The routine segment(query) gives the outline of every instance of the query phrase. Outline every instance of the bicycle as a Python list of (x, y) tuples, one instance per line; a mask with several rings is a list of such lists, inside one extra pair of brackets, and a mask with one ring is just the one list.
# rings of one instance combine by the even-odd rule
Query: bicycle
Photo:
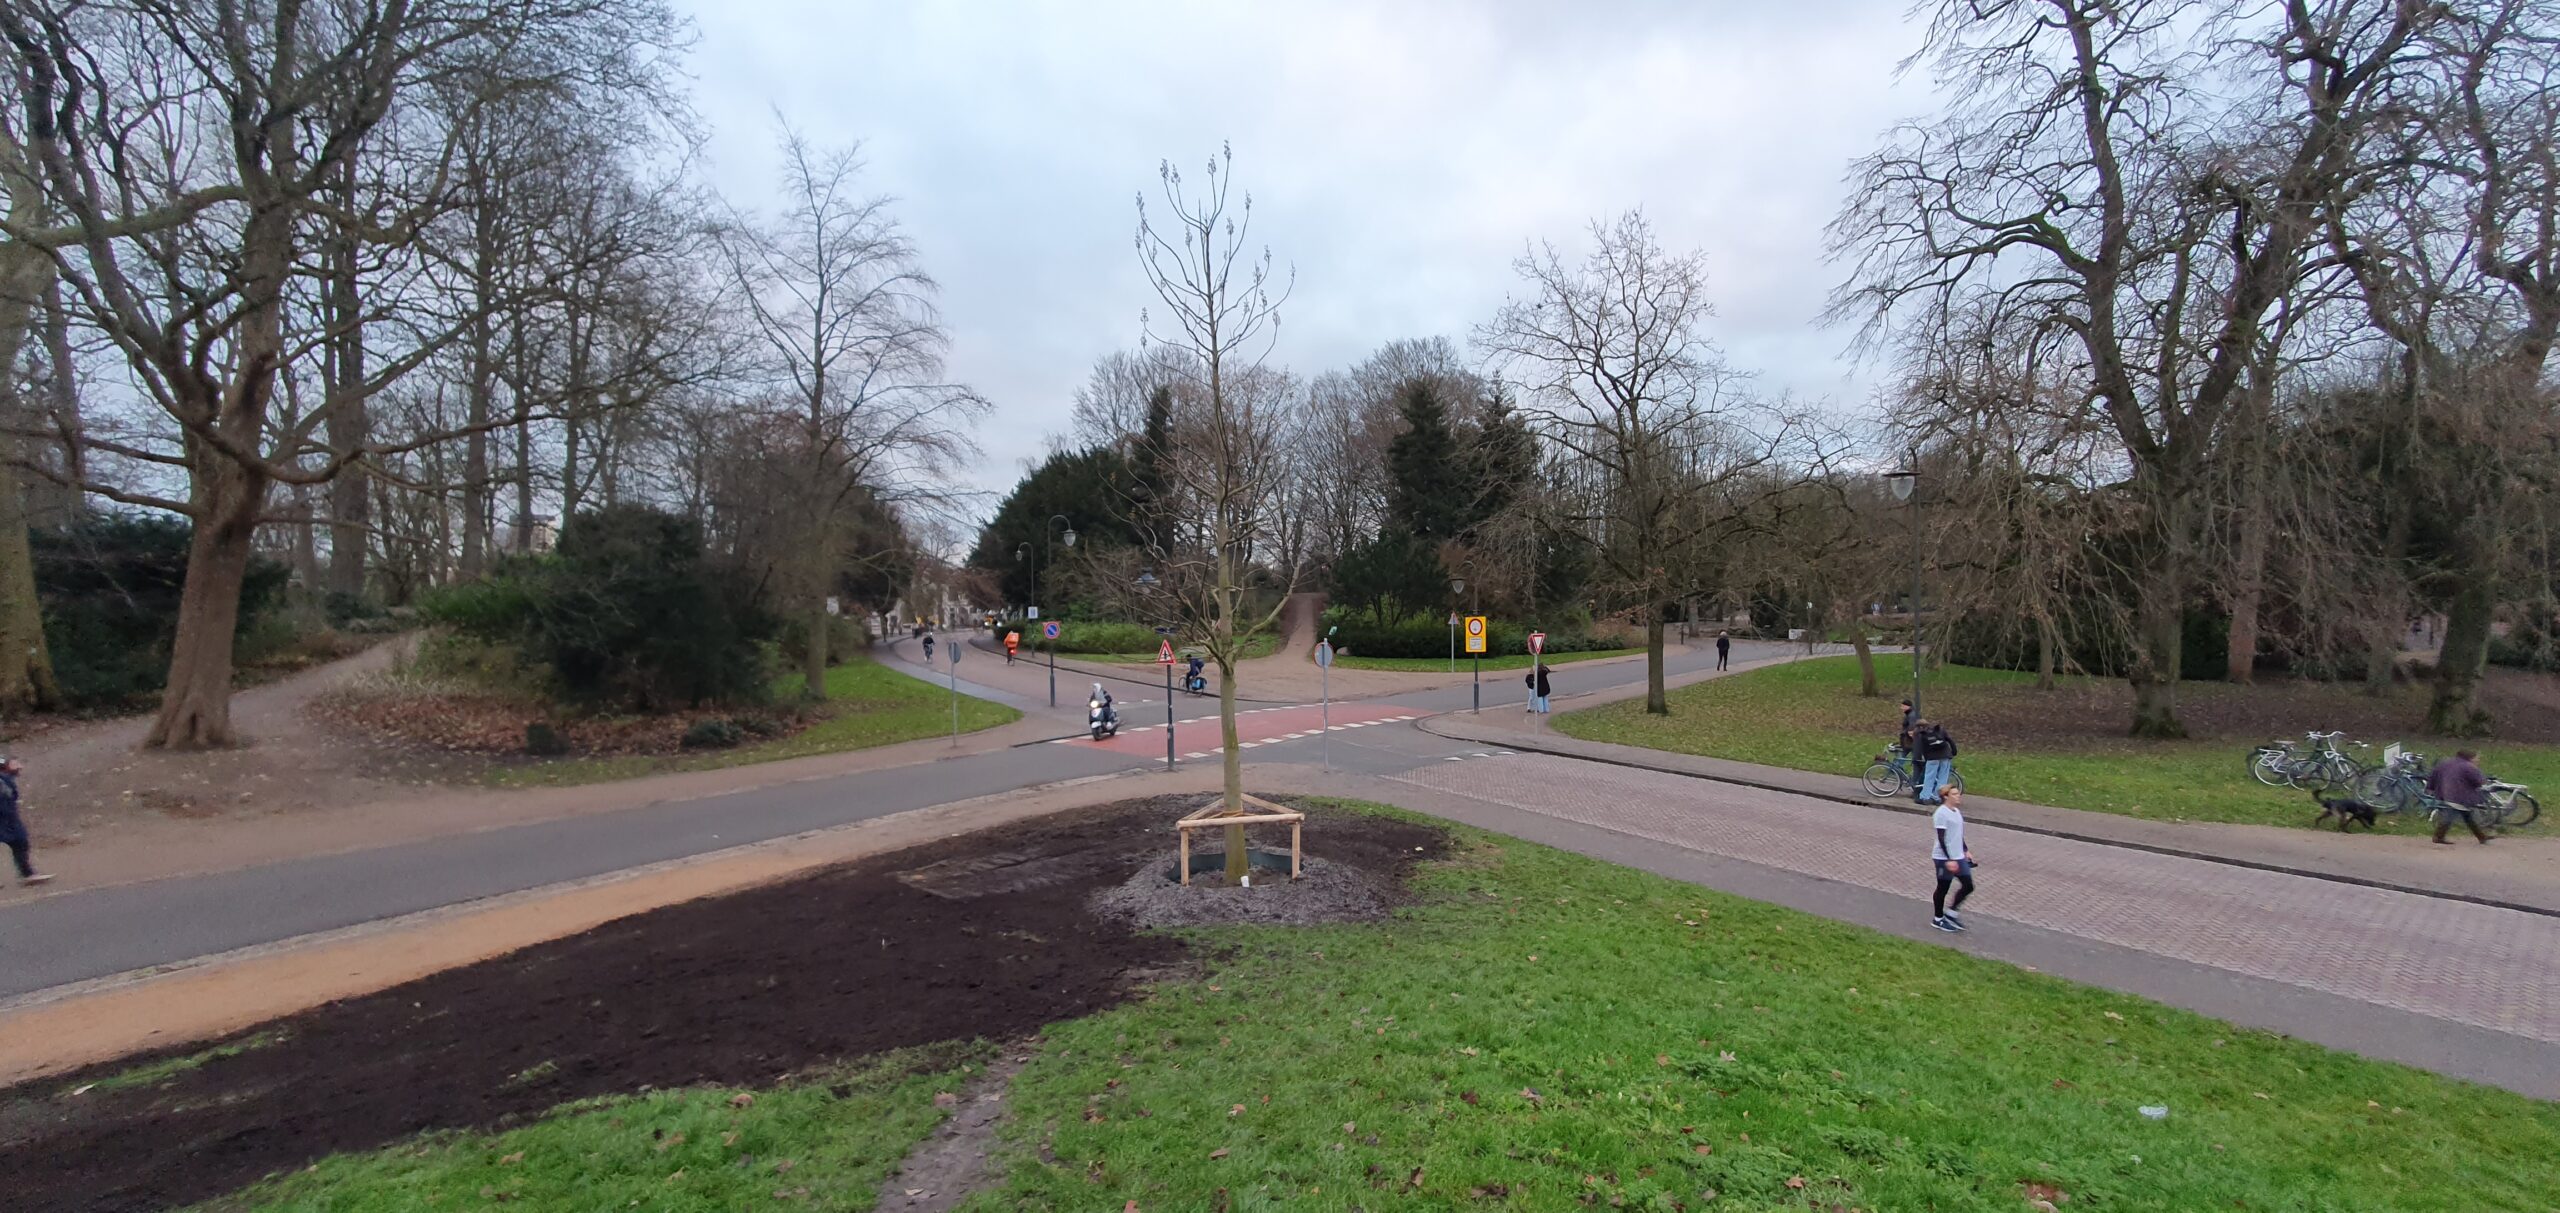
[(2539, 802), (2527, 790), (2528, 786), (2492, 779), (2483, 788), (2484, 807), (2495, 811), (2499, 827), (2519, 827), (2531, 824), (2539, 815)]
[(2306, 753), (2295, 742), (2281, 740), (2252, 749), (2247, 770), (2262, 784), (2313, 790), (2324, 787), (2352, 785), (2365, 766), (2336, 747), (2336, 740), (2344, 736), (2344, 731), (2307, 731), (2303, 737), (2314, 747)]
[(2425, 779), (2430, 763), (2424, 755), (2409, 751), (2387, 752), (2383, 765), (2364, 769), (2355, 778), (2350, 794), (2386, 813), (2402, 813), (2418, 806), (2424, 795)]
[[(1917, 790), (1921, 772), (1907, 749), (1899, 744), (1889, 746), (1866, 771), (1863, 784), (1871, 796), (1892, 797)], [(1948, 785), (1960, 791), (1965, 787), (1961, 772), (1951, 769)]]

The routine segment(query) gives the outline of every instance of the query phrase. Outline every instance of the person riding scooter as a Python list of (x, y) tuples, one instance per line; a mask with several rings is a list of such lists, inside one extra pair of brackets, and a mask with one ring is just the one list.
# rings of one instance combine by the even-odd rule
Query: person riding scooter
[(1116, 734), (1119, 723), (1112, 697), (1100, 682), (1092, 683), (1092, 690), (1088, 702), (1089, 730), (1093, 739), (1097, 741)]
[(1191, 654), (1188, 658), (1187, 672), (1184, 684), (1185, 689), (1195, 694), (1205, 694), (1204, 660), (1199, 654)]

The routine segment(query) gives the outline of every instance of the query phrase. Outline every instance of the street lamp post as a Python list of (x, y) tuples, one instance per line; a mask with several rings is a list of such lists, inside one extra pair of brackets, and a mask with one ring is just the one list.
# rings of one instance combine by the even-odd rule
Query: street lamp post
[[(1044, 539), (1048, 546), (1048, 555), (1054, 571), (1056, 545), (1060, 537), (1056, 528), (1063, 526), (1063, 541), (1068, 548), (1073, 549), (1077, 537), (1070, 521), (1062, 515), (1052, 515), (1044, 529)], [(1028, 561), (1031, 575), (1030, 580), (1031, 595), (1030, 612), (1036, 619), (1039, 609), (1039, 599), (1037, 588), (1038, 555), (1029, 543), (1018, 546), (1017, 557)], [(1054, 709), (1057, 705), (1055, 666), (1056, 645), (1055, 641), (1047, 641), (1049, 676), (1049, 706)]]
[(1894, 499), (1907, 503), (1912, 517), (1912, 578), (1910, 610), (1912, 625), (1911, 645), (1912, 663), (1912, 713), (1916, 720), (1922, 709), (1921, 692), (1922, 638), (1921, 615), (1922, 561), (1923, 543), (1921, 500), (1918, 492), (1919, 472), (1919, 453), (1913, 448), (1907, 468), (1886, 473), (1887, 482)]
[[(1473, 711), (1481, 713), (1481, 653), (1471, 653), (1473, 677)], [(1451, 576), (1450, 583), (1453, 604), (1451, 613), (1456, 614), (1459, 597), (1467, 592), (1468, 580), (1464, 575)], [(1476, 608), (1471, 606), (1470, 614), (1476, 613)], [(1471, 570), (1471, 560), (1465, 567)]]

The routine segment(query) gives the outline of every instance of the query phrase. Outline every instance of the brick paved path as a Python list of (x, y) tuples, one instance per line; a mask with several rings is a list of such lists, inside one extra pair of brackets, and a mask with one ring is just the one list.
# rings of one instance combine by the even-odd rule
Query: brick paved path
[[(2542, 1041), (2560, 1044), (2560, 919), (1975, 825), (1970, 831), (1980, 888), (1966, 909), (1978, 935), (2005, 920)], [(1646, 771), (1525, 754), (1492, 761), (1434, 764), (1400, 777), (1408, 782), (1706, 853), (1912, 897), (1915, 920), (1927, 918), (1929, 828), (1926, 819)]]

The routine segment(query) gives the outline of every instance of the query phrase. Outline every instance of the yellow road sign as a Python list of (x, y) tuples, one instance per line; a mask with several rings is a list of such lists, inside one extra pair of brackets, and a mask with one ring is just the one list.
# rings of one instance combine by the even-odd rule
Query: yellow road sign
[(1486, 616), (1467, 616), (1464, 621), (1464, 647), (1466, 652), (1473, 654), (1482, 654), (1488, 650), (1487, 639), (1488, 621)]

